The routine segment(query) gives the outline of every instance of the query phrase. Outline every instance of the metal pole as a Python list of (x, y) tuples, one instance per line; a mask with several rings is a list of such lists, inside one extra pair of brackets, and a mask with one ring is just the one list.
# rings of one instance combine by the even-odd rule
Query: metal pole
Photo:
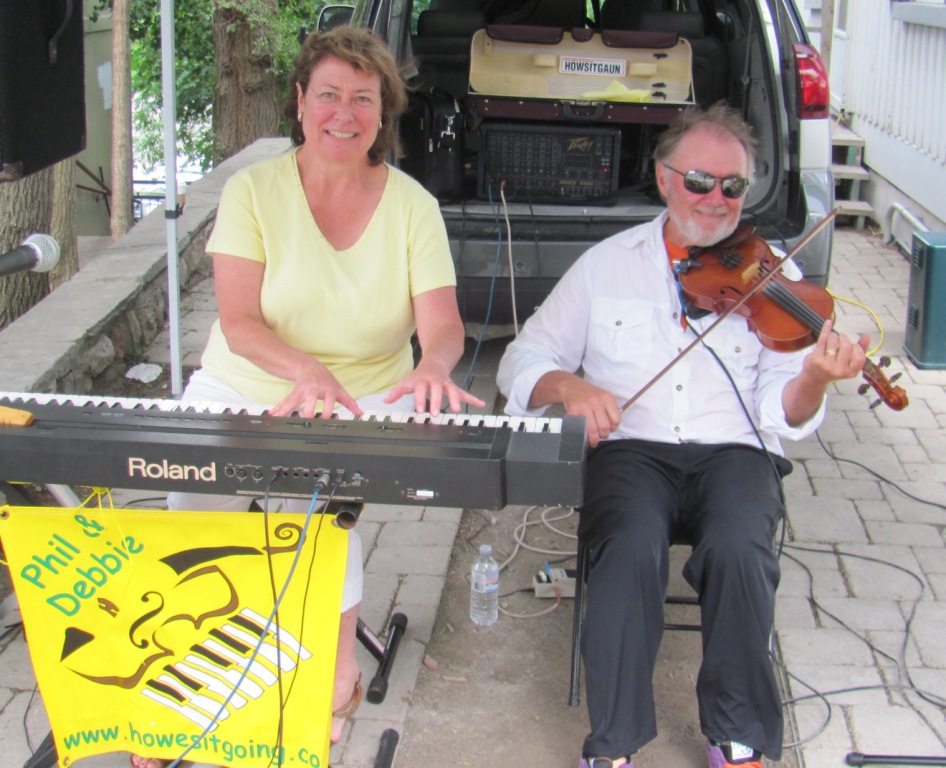
[(820, 49), (820, 54), (825, 67), (826, 72), (830, 73), (831, 57), (833, 42), (833, 34), (835, 27), (835, 0), (823, 0), (821, 6)]
[(167, 256), (168, 308), (170, 347), (169, 352), (172, 396), (178, 397), (182, 391), (180, 336), (180, 293), (177, 236), (177, 219), (180, 215), (177, 199), (176, 158), (176, 106), (174, 8), (174, 0), (161, 0), (162, 96), (163, 100), (166, 192), (165, 197), (165, 215), (167, 227)]

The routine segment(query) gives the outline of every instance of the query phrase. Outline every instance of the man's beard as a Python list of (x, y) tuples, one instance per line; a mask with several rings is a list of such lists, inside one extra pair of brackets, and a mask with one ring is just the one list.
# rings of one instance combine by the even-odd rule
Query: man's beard
[(668, 212), (671, 220), (688, 242), (690, 246), (697, 246), (704, 247), (714, 245), (727, 237), (734, 232), (738, 225), (738, 216), (729, 219), (730, 210), (726, 209), (727, 217), (720, 220), (719, 224), (708, 231), (694, 220), (692, 216), (684, 220), (671, 208)]

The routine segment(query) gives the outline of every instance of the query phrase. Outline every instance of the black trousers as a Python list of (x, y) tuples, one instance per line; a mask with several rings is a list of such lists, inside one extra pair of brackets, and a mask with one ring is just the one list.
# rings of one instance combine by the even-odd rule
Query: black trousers
[(583, 755), (614, 757), (633, 754), (657, 735), (652, 680), (663, 629), (671, 542), (683, 539), (693, 546), (683, 574), (701, 598), (703, 658), (696, 686), (702, 733), (714, 741), (738, 741), (777, 761), (781, 757), (783, 723), (780, 699), (769, 653), (779, 567), (772, 540), (783, 509), (780, 477), (791, 464), (776, 456), (780, 474), (762, 451), (745, 445), (665, 444), (618, 439), (601, 444), (589, 454), (585, 502), (580, 514), (579, 535), (589, 550), (590, 569), (582, 647), (591, 730), (583, 747)]

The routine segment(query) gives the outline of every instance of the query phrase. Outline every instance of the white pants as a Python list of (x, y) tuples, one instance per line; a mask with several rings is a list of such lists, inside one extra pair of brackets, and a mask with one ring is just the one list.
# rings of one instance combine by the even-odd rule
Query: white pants
[[(252, 402), (248, 399), (199, 368), (192, 375), (181, 397), (182, 401), (208, 401), (231, 405), (244, 405)], [(167, 498), (168, 508), (174, 510), (248, 511), (253, 497), (173, 492)], [(342, 613), (361, 603), (363, 591), (363, 566), (362, 543), (360, 537), (353, 529), (347, 535), (348, 547), (342, 602)], [(385, 393), (364, 397), (358, 401), (363, 410), (413, 410), (413, 395), (408, 395), (389, 405), (382, 402)], [(282, 511), (305, 514), (311, 502), (307, 499), (273, 499), (275, 506), (269, 511)]]

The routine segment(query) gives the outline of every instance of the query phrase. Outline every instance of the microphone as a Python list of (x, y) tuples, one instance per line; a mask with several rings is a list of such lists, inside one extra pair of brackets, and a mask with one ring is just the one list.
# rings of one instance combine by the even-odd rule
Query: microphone
[(22, 271), (48, 272), (58, 264), (60, 256), (60, 247), (57, 241), (52, 236), (44, 234), (34, 234), (25, 239), (22, 245), (0, 256), (0, 276), (6, 275)]

